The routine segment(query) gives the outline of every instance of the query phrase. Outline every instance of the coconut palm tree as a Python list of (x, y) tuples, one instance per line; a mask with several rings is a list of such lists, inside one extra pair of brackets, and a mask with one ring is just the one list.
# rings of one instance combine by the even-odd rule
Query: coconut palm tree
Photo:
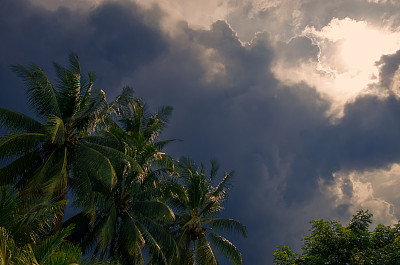
[[(55, 86), (50, 82), (43, 70), (33, 64), (28, 67), (17, 65), (13, 66), (13, 70), (25, 82), (29, 102), (39, 121), (21, 113), (0, 107), (0, 125), (7, 130), (8, 134), (0, 136), (0, 158), (9, 163), (0, 169), (0, 185), (9, 184), (15, 185), (21, 191), (21, 195), (28, 194), (39, 194), (46, 200), (65, 200), (71, 178), (79, 178), (81, 177), (70, 173), (74, 170), (79, 171), (91, 179), (95, 179), (97, 183), (105, 189), (111, 189), (116, 181), (115, 170), (107, 157), (90, 146), (85, 140), (87, 136), (94, 132), (106, 121), (109, 105), (102, 90), (93, 90), (94, 75), (90, 73), (85, 77), (81, 75), (80, 63), (76, 54), (72, 53), (69, 57), (69, 67), (64, 67), (54, 62), (57, 79)], [(90, 185), (90, 183), (82, 182), (79, 185)]]
[(211, 167), (210, 176), (206, 177), (203, 164), (200, 168), (200, 172), (198, 172), (198, 167), (194, 162), (187, 158), (183, 157), (177, 164), (182, 184), (186, 191), (186, 199), (183, 200), (177, 196), (172, 202), (176, 209), (176, 223), (177, 227), (176, 234), (178, 244), (181, 250), (180, 259), (176, 260), (174, 264), (200, 264), (215, 265), (219, 264), (214, 250), (216, 249), (234, 264), (242, 264), (242, 257), (240, 252), (235, 245), (218, 232), (235, 232), (246, 238), (246, 227), (241, 223), (233, 219), (217, 218), (217, 216), (223, 209), (223, 203), (227, 197), (231, 178), (233, 173), (226, 173), (220, 182), (214, 186), (216, 182), (217, 173), (219, 166), (216, 161), (211, 161)]
[(114, 111), (114, 122), (96, 136), (87, 137), (87, 140), (91, 147), (108, 156), (116, 171), (117, 179), (116, 185), (111, 189), (101, 189), (98, 197), (87, 192), (85, 197), (77, 197), (77, 203), (82, 202), (83, 207), (87, 201), (93, 201), (96, 209), (96, 217), (91, 224), (84, 211), (67, 222), (77, 223), (79, 232), (74, 234), (75, 240), (81, 241), (85, 251), (93, 250), (93, 257), (104, 259), (118, 260), (121, 264), (144, 264), (143, 250), (147, 249), (150, 256), (154, 255), (164, 264), (168, 264), (169, 253), (164, 253), (164, 246), (173, 246), (175, 242), (171, 234), (160, 225), (165, 222), (173, 222), (174, 214), (167, 204), (163, 201), (163, 197), (171, 191), (166, 183), (162, 181), (169, 177), (173, 172), (173, 163), (171, 158), (161, 151), (162, 147), (170, 141), (156, 142), (157, 138), (166, 124), (171, 108), (160, 108), (155, 114), (147, 113), (145, 106), (139, 99), (131, 97), (132, 93), (131, 88), (125, 88), (112, 107)]
[(16, 191), (11, 186), (0, 186), (0, 264), (61, 264), (70, 264), (80, 262), (82, 254), (79, 247), (66, 242), (64, 239), (71, 231), (73, 226), (68, 227), (60, 231), (53, 235), (48, 234), (57, 223), (57, 217), (62, 211), (65, 202), (47, 203), (39, 202), (33, 203), (32, 198), (28, 206), (23, 202)]

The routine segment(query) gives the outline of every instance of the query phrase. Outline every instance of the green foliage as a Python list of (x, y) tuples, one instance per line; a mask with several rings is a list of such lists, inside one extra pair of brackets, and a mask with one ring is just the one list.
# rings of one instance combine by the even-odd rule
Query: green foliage
[[(178, 214), (175, 222), (176, 228), (176, 238), (181, 251), (179, 261), (173, 261), (178, 264), (207, 264), (214, 265), (218, 264), (216, 255), (212, 246), (234, 264), (243, 264), (242, 257), (240, 252), (233, 243), (217, 232), (223, 232), (236, 233), (247, 238), (247, 231), (245, 226), (238, 221), (231, 219), (216, 218), (223, 209), (223, 203), (227, 199), (228, 191), (230, 186), (229, 181), (234, 173), (226, 173), (220, 182), (215, 185), (216, 178), (219, 165), (215, 161), (211, 161), (210, 177), (206, 176), (203, 164), (200, 169), (194, 162), (184, 156), (177, 164), (180, 180), (184, 188), (185, 196), (176, 196), (171, 199), (173, 205), (177, 208)], [(193, 248), (193, 252), (189, 249)]]
[[(227, 198), (233, 173), (225, 173), (221, 181), (216, 183), (218, 163), (211, 160), (210, 176), (206, 177), (203, 165), (200, 169), (190, 159), (184, 158), (177, 163), (162, 149), (175, 140), (158, 140), (170, 117), (173, 108), (166, 106), (151, 113), (141, 99), (135, 97), (131, 88), (125, 87), (120, 95), (111, 103), (107, 102), (104, 91), (93, 89), (94, 77), (92, 73), (82, 76), (79, 60), (76, 54), (70, 53), (68, 67), (54, 63), (56, 81), (52, 83), (41, 68), (33, 64), (28, 66), (16, 65), (12, 68), (25, 84), (28, 101), (38, 120), (8, 109), (0, 108), (0, 126), (6, 133), (0, 136), (0, 158), (3, 166), (0, 170), (0, 264), (147, 264), (151, 265), (172, 264), (218, 264), (214, 249), (224, 255), (234, 264), (243, 264), (241, 253), (234, 244), (218, 233), (235, 233), (247, 237), (246, 227), (240, 221), (215, 217), (223, 211), (223, 203)], [(63, 220), (68, 190), (71, 195), (71, 203), (78, 209), (76, 215), (67, 220)], [(90, 261), (82, 260), (83, 255), (92, 257)]]
[(288, 246), (278, 247), (274, 254), (274, 260), (275, 264), (364, 264), (400, 264), (400, 223), (391, 227), (380, 224), (370, 233), (369, 227), (372, 222), (372, 214), (367, 211), (359, 210), (353, 217), (347, 226), (342, 226), (339, 222), (335, 221), (317, 220), (311, 221), (312, 225), (311, 233), (304, 237), (303, 253), (299, 255), (294, 253)]

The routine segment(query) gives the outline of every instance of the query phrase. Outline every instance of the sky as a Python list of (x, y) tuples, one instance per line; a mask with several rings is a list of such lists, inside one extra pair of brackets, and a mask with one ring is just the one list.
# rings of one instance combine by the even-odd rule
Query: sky
[(185, 154), (200, 163), (216, 158), (224, 171), (235, 171), (234, 184), (223, 216), (239, 220), (248, 227), (248, 240), (230, 237), (241, 250), (246, 264), (257, 265), (272, 264), (274, 250), (279, 245), (289, 245), (299, 252), (303, 237), (311, 228), (309, 221), (322, 218), (347, 222), (358, 209), (367, 209), (374, 214), (374, 224), (392, 225), (400, 219), (400, 69), (400, 2), (395, 0), (151, 0), (0, 0), (0, 106), (30, 114), (23, 84), (10, 69), (10, 65), (35, 63), (53, 77), (52, 61), (65, 65), (70, 51), (79, 54), (83, 71), (96, 73), (95, 87), (103, 89), (110, 101), (128, 85), (152, 108), (170, 104), (174, 109), (169, 125), (162, 136), (167, 139), (177, 138), (185, 140), (170, 145), (166, 151), (177, 158)]

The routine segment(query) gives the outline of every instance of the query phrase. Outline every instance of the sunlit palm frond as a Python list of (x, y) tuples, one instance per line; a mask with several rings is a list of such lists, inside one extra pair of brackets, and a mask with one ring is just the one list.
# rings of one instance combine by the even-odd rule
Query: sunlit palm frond
[(46, 238), (46, 239), (35, 246), (34, 251), (36, 259), (40, 264), (48, 264), (48, 261), (51, 260), (52, 255), (59, 249), (64, 240), (71, 232), (73, 228), (73, 225), (70, 226), (59, 231), (55, 234), (52, 236)]
[(216, 246), (217, 250), (230, 260), (233, 264), (238, 265), (242, 265), (243, 263), (242, 256), (240, 252), (235, 245), (234, 245), (228, 240), (226, 238), (219, 235), (211, 231), (208, 236), (212, 244)]
[(231, 188), (231, 184), (230, 181), (233, 176), (234, 172), (229, 172), (231, 173), (226, 173), (221, 181), (214, 190), (213, 189), (212, 195), (216, 197), (223, 197), (220, 199), (224, 199), (226, 196), (226, 191), (230, 189)]
[(4, 227), (0, 226), (0, 264), (4, 265), (13, 264), (13, 257), (16, 253), (17, 252), (17, 248), (13, 239), (11, 236), (9, 231)]
[(210, 244), (205, 235), (201, 235), (196, 245), (196, 259), (199, 264), (206, 265), (218, 265), (218, 262), (216, 258), (215, 254), (210, 245)]
[(150, 251), (154, 253), (161, 258), (164, 264), (168, 265), (167, 259), (166, 258), (159, 244), (155, 238), (152, 235), (145, 227), (144, 225), (137, 221), (136, 224), (141, 233), (142, 234), (148, 248), (149, 246), (150, 250)]
[(209, 225), (211, 228), (216, 229), (220, 231), (225, 231), (231, 233), (235, 232), (241, 235), (246, 238), (247, 236), (247, 231), (246, 226), (245, 226), (240, 222), (236, 220), (232, 219), (214, 218), (213, 219), (209, 219), (204, 222)]
[(50, 142), (55, 144), (60, 145), (64, 144), (65, 138), (65, 136), (64, 123), (62, 119), (58, 117), (53, 115), (49, 115), (47, 118), (47, 123), (46, 121), (45, 129), (46, 135), (47, 135)]
[(63, 242), (58, 248), (47, 257), (45, 265), (69, 265), (88, 264), (83, 262), (81, 260), (82, 253), (79, 246), (67, 242)]

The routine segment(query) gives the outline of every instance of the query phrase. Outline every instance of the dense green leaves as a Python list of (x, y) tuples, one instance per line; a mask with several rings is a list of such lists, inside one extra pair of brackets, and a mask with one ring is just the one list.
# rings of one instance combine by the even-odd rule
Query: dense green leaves
[(391, 226), (378, 225), (371, 233), (368, 226), (372, 223), (372, 215), (367, 211), (360, 210), (355, 214), (350, 222), (347, 226), (342, 226), (338, 221), (313, 220), (312, 225), (311, 233), (304, 237), (303, 253), (299, 255), (295, 254), (289, 247), (278, 247), (274, 254), (274, 260), (276, 264), (374, 264), (400, 264), (400, 232), (399, 225)]

